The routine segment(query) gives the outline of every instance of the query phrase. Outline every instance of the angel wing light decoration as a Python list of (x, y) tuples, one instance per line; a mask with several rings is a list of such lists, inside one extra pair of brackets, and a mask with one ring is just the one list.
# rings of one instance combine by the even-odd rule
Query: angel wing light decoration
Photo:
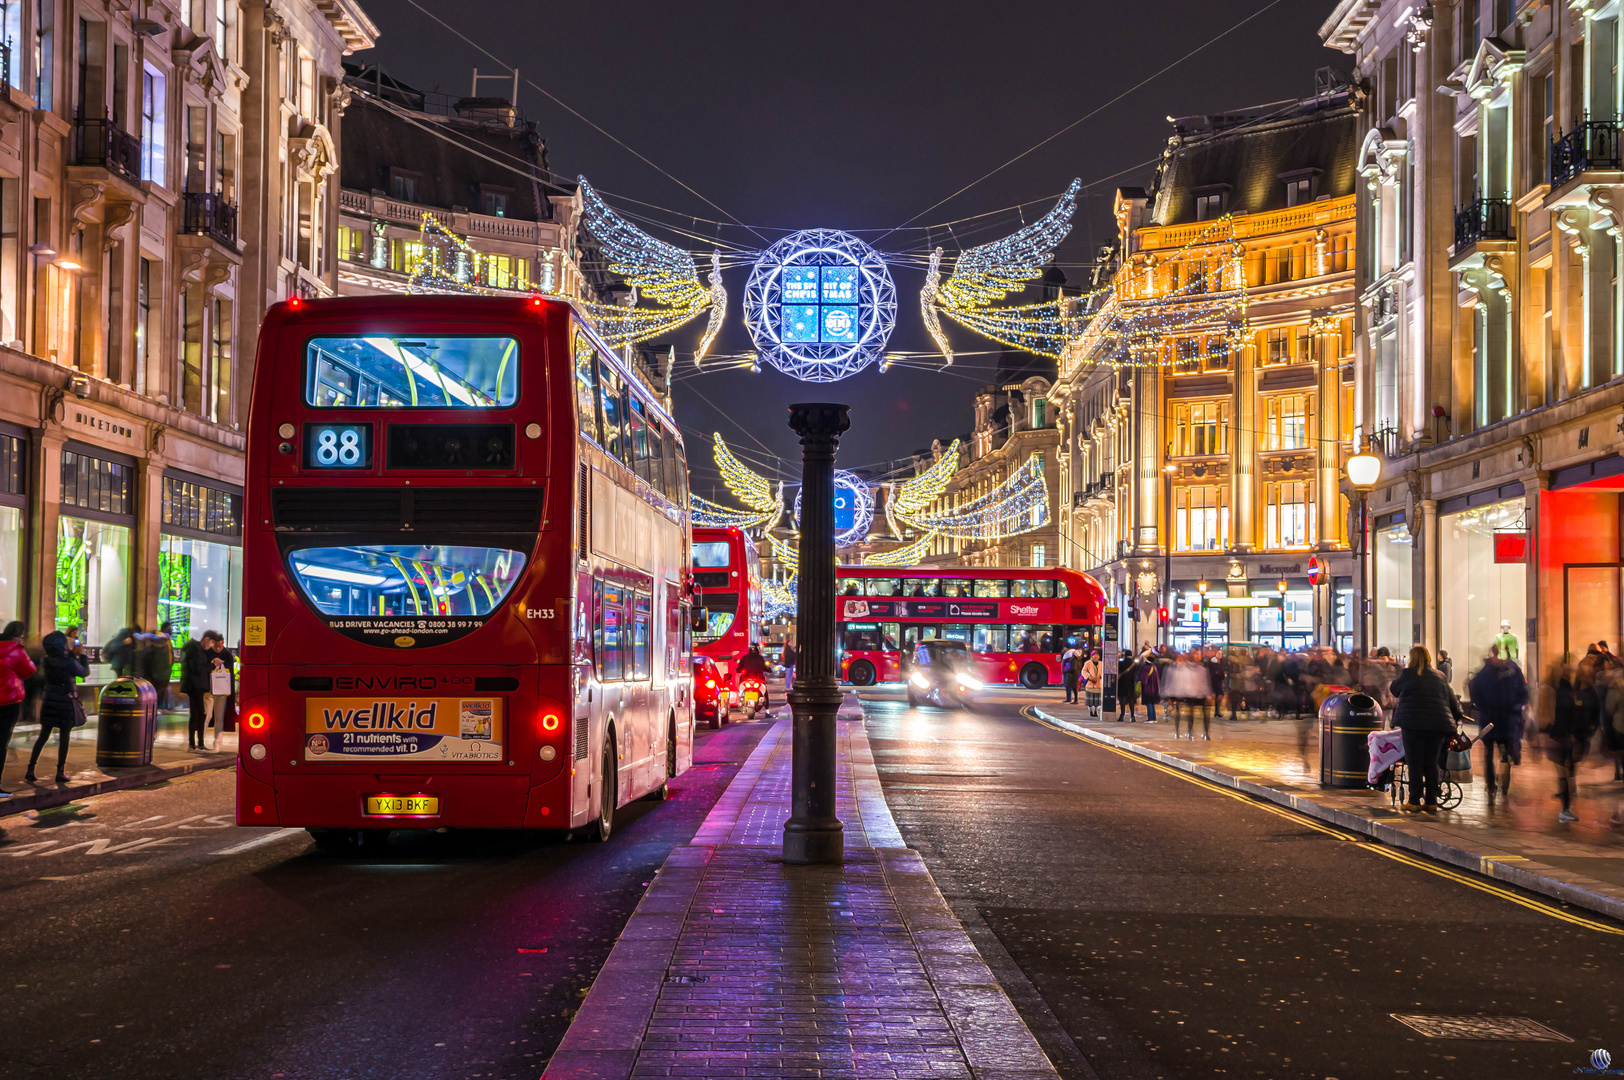
[(614, 347), (647, 340), (682, 326), (713, 306), (715, 310), (701, 349), (707, 348), (720, 328), (726, 295), (720, 288), (719, 257), (713, 255), (710, 287), (701, 284), (692, 254), (652, 237), (611, 210), (584, 177), (578, 177), (583, 207), (581, 223), (597, 241), (609, 263), (609, 269), (633, 286), (636, 295), (654, 302), (652, 307), (593, 304), (585, 305), (604, 341)]
[(1034, 530), (1047, 524), (1050, 519), (1048, 497), (1041, 455), (1034, 454), (1005, 481), (978, 498), (954, 507), (934, 512), (897, 512), (895, 518), (919, 530), (961, 539), (993, 540)]
[(927, 326), (949, 363), (952, 357), (935, 312), (941, 313), (985, 337), (1041, 355), (1058, 358), (1070, 338), (1074, 337), (1082, 325), (1073, 300), (1066, 298), (1026, 305), (1009, 305), (1002, 303), (1041, 275), (1056, 248), (1071, 230), (1081, 180), (1074, 179), (1057, 203), (1039, 220), (1000, 240), (970, 248), (959, 255), (949, 280), (939, 283), (940, 248), (934, 251), (921, 300)]
[(960, 440), (955, 440), (931, 467), (897, 486), (886, 504), (887, 519), (895, 535), (902, 536), (906, 527), (898, 521), (898, 515), (918, 514), (923, 511), (943, 493), (960, 465)]
[(733, 453), (719, 434), (713, 434), (713, 456), (728, 489), (746, 508), (738, 511), (690, 493), (690, 513), (694, 524), (742, 528), (762, 526), (769, 530), (777, 524), (784, 511), (782, 485), (775, 491), (769, 480), (745, 466)]

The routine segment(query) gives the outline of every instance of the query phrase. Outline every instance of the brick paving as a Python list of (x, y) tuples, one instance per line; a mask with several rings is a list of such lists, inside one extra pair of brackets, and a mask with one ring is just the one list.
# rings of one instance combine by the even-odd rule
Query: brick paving
[(1081, 707), (1044, 703), (1038, 711), (1150, 757), (1184, 763), (1214, 779), (1410, 849), (1624, 920), (1624, 831), (1610, 824), (1624, 805), (1624, 786), (1614, 780), (1611, 760), (1592, 753), (1579, 768), (1578, 823), (1557, 823), (1556, 771), (1534, 742), (1524, 743), (1523, 764), (1513, 769), (1511, 796), (1490, 807), (1482, 779), (1481, 749), (1473, 748), (1476, 782), (1465, 785), (1460, 807), (1429, 817), (1395, 811), (1386, 791), (1320, 787), (1317, 728), (1310, 723), (1305, 741), (1295, 720), (1214, 719), (1210, 738), (1173, 739), (1172, 723), (1121, 723), (1110, 713), (1094, 721)]
[(550, 1080), (618, 1077), (973, 1078), (1055, 1078), (1052, 1067), (948, 908), (916, 853), (906, 849), (886, 808), (860, 719), (842, 719), (838, 726), (837, 812), (845, 826), (845, 863), (837, 866), (787, 866), (780, 861), (783, 822), (788, 818), (791, 746), (787, 717), (764, 737), (687, 848), (674, 850), (635, 912), (544, 1076)]

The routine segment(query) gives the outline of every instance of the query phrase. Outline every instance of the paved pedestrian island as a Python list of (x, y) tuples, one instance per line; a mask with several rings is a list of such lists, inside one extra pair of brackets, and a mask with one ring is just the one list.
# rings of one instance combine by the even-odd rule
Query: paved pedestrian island
[(1490, 806), (1482, 778), (1482, 750), (1474, 748), (1475, 783), (1467, 784), (1460, 807), (1433, 815), (1407, 814), (1394, 809), (1386, 791), (1322, 788), (1319, 783), (1317, 725), (1290, 720), (1214, 719), (1210, 739), (1173, 739), (1172, 723), (1118, 723), (1112, 713), (1095, 720), (1077, 706), (1043, 704), (1035, 712), (1084, 735), (1400, 847), (1624, 921), (1624, 831), (1610, 824), (1624, 803), (1624, 786), (1613, 780), (1612, 760), (1592, 754), (1578, 770), (1579, 790), (1574, 806), (1580, 822), (1559, 825), (1556, 772), (1535, 741), (1523, 744), (1523, 763), (1512, 772), (1511, 797)]
[[(58, 785), (55, 780), (58, 746), (55, 735), (43, 750), (36, 766), (37, 783), (29, 783), (23, 778), (40, 729), (37, 724), (19, 725), (9, 748), (0, 748), (0, 787), (11, 793), (10, 797), (0, 797), (0, 816), (50, 808), (106, 792), (144, 786), (202, 770), (232, 767), (237, 759), (237, 733), (227, 733), (220, 742), (220, 750), (203, 753), (186, 750), (187, 720), (185, 714), (160, 713), (151, 765), (101, 769), (96, 766), (97, 721), (93, 715), (87, 725), (72, 731), (66, 764), (67, 785)], [(213, 728), (207, 730), (207, 744), (216, 745)]]
[(779, 861), (783, 828), (790, 806), (791, 722), (786, 716), (763, 738), (688, 846), (672, 852), (630, 920), (546, 1071), (545, 1080), (642, 1077), (951, 1078), (1002, 1080), (1057, 1078), (1056, 1073), (946, 904), (917, 853), (905, 847), (884, 800), (860, 717), (838, 722), (837, 800), (845, 831), (845, 863), (838, 866), (788, 866)]

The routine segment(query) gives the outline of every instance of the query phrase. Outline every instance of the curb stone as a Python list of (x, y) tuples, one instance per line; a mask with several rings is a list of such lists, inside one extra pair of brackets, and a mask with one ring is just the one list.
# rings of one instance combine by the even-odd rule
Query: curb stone
[(1529, 859), (1511, 863), (1400, 829), (1384, 822), (1376, 821), (1247, 779), (1193, 761), (1067, 721), (1035, 705), (1031, 710), (1045, 721), (1070, 732), (1199, 777), (1219, 785), (1295, 811), (1391, 846), (1419, 854), (1443, 863), (1624, 922), (1624, 898), (1612, 896), (1539, 872), (1542, 864)]

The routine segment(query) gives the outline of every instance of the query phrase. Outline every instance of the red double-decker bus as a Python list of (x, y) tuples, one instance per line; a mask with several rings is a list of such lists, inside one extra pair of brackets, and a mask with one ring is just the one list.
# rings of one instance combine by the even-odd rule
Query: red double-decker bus
[(325, 842), (346, 842), (382, 829), (460, 827), (579, 829), (606, 838), (618, 804), (665, 791), (666, 781), (690, 766), (692, 741), (686, 465), (676, 422), (566, 303), (543, 299), (415, 296), (290, 301), (272, 308), (260, 334), (248, 433), (238, 823), (303, 826)]
[(707, 611), (707, 629), (695, 631), (695, 651), (715, 661), (730, 699), (737, 700), (738, 661), (752, 645), (762, 642), (763, 606), (759, 557), (756, 543), (742, 528), (696, 527), (692, 530), (694, 584), (697, 592), (696, 603)]
[(939, 638), (966, 642), (986, 684), (1018, 684), (1033, 689), (1061, 682), (1059, 655), (1070, 641), (1086, 648), (1099, 643), (1107, 598), (1099, 584), (1086, 574), (1059, 568), (899, 568), (841, 567), (837, 583), (837, 619), (843, 680), (859, 686), (901, 679), (901, 657), (922, 639)]

